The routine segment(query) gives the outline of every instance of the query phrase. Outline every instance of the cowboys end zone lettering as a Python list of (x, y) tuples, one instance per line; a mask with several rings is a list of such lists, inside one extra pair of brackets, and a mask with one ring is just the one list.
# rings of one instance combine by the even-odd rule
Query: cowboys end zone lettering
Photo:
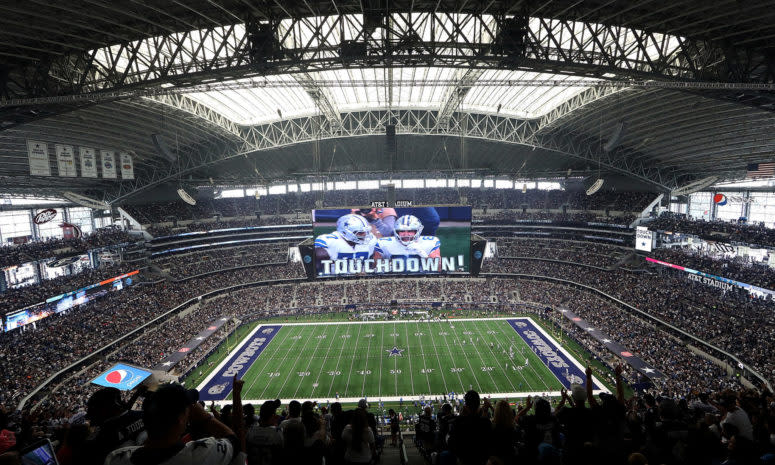
[[(565, 388), (570, 388), (572, 383), (583, 384), (586, 377), (585, 373), (575, 364), (571, 362), (565, 354), (560, 351), (556, 344), (545, 336), (535, 325), (531, 320), (524, 318), (518, 319), (509, 319), (508, 322), (512, 327), (560, 381)], [(595, 382), (594, 389), (602, 389)]]
[(261, 327), (250, 339), (247, 343), (243, 344), (241, 348), (231, 357), (221, 371), (208, 381), (204, 388), (200, 390), (200, 400), (206, 401), (217, 400), (224, 400), (230, 394), (232, 387), (232, 381), (235, 374), (241, 379), (265, 348), (271, 341), (283, 325), (267, 325)]

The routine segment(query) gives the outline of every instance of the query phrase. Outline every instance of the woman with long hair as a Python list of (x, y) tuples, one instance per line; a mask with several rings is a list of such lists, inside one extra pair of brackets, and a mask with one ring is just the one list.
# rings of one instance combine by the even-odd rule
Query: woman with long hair
[(492, 425), (493, 437), (491, 455), (499, 458), (504, 464), (509, 465), (516, 463), (517, 458), (516, 449), (518, 438), (518, 434), (515, 423), (515, 415), (507, 400), (502, 400), (496, 403)]
[(344, 458), (346, 464), (367, 464), (371, 462), (375, 449), (375, 440), (374, 435), (369, 427), (365, 411), (361, 409), (357, 409), (353, 411), (351, 418), (351, 423), (346, 426), (342, 433), (342, 439), (345, 445), (345, 453)]

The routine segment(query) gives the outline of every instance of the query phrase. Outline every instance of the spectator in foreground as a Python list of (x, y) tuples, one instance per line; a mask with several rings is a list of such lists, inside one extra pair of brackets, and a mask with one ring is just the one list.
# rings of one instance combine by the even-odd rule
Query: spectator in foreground
[(375, 438), (368, 424), (366, 414), (363, 409), (356, 409), (351, 416), (351, 423), (346, 426), (342, 433), (342, 438), (345, 444), (345, 453), (344, 458), (346, 464), (366, 464), (370, 463), (375, 451)]
[(248, 461), (250, 465), (274, 465), (282, 463), (282, 454), (283, 440), (282, 435), (277, 429), (279, 417), (276, 413), (276, 409), (280, 406), (281, 402), (278, 400), (264, 402), (261, 407), (259, 413), (258, 421), (251, 426), (247, 433), (247, 449)]
[(515, 425), (515, 416), (507, 400), (500, 400), (496, 405), (493, 419), (492, 432), (493, 437), (492, 444), (491, 455), (496, 457), (505, 465), (511, 465), (516, 463), (517, 459), (516, 448), (518, 440), (518, 434)]
[(465, 406), (455, 421), (451, 430), (449, 441), (450, 448), (460, 462), (465, 465), (483, 465), (487, 462), (492, 428), (489, 419), (480, 414), (480, 396), (475, 390), (469, 390), (464, 397)]
[[(104, 465), (136, 465), (191, 464), (213, 465), (244, 464), (246, 458), (242, 452), (242, 443), (233, 430), (207, 413), (198, 401), (198, 392), (192, 389), (187, 390), (179, 384), (168, 384), (161, 387), (146, 400), (143, 411), (143, 419), (149, 437), (143, 446), (134, 446), (117, 449), (108, 455)], [(235, 378), (233, 387), (234, 403), (234, 417), (242, 419), (241, 395), (242, 381)], [(187, 431), (187, 425), (193, 430), (200, 431), (209, 436), (195, 441), (183, 442), (183, 438)]]
[[(86, 416), (90, 421), (90, 425), (98, 428), (96, 434), (85, 443), (80, 454), (78, 450), (74, 451), (74, 461), (86, 464), (101, 465), (109, 453), (119, 448), (142, 445), (147, 437), (143, 420), (143, 412), (128, 409), (121, 399), (121, 393), (118, 389), (111, 387), (106, 387), (95, 392), (88, 400)], [(134, 398), (131, 403), (134, 404)]]
[(431, 407), (426, 406), (422, 415), (420, 416), (416, 426), (416, 431), (417, 437), (422, 443), (423, 447), (427, 450), (431, 450), (434, 445), (436, 430), (436, 423), (431, 414)]

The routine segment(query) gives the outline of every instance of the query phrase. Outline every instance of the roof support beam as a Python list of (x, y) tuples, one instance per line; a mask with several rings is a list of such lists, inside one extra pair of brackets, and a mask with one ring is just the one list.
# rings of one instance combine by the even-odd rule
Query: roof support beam
[(315, 103), (316, 106), (327, 119), (334, 128), (341, 127), (341, 118), (338, 109), (334, 103), (329, 91), (325, 88), (317, 85), (312, 77), (307, 73), (299, 73), (292, 75), (295, 79), (303, 88)]
[(316, 116), (292, 119), (248, 128), (245, 137), (248, 141), (216, 147), (203, 147), (201, 151), (183, 159), (184, 163), (179, 170), (175, 167), (156, 173), (144, 180), (137, 179), (131, 186), (122, 186), (122, 190), (111, 195), (112, 204), (157, 185), (237, 157), (260, 157), (262, 151), (316, 140), (369, 135), (383, 135), (385, 125), (390, 120), (395, 121), (397, 133), (419, 135), (445, 135), (484, 139), (489, 141), (532, 146), (557, 152), (559, 156), (564, 156), (586, 161), (591, 165), (599, 165), (605, 171), (626, 175), (664, 190), (674, 186), (672, 178), (664, 175), (659, 169), (615, 154), (599, 154), (595, 148), (581, 143), (570, 135), (556, 134), (536, 134), (530, 121), (487, 114), (453, 113), (447, 128), (438, 125), (437, 112), (425, 110), (383, 110), (342, 113), (341, 127), (336, 128), (328, 121)]
[(437, 117), (439, 124), (443, 127), (448, 127), (453, 112), (458, 111), (465, 97), (471, 88), (484, 72), (483, 69), (458, 70), (459, 81), (458, 85), (450, 88), (441, 107)]

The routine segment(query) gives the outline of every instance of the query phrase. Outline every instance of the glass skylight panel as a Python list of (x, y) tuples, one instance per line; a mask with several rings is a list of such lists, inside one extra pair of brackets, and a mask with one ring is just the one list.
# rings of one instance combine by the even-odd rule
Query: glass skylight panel
[[(463, 106), (464, 110), (491, 113), (497, 112), (503, 115), (530, 119), (540, 117), (586, 89), (586, 87), (544, 87), (517, 85), (513, 86), (478, 86), (474, 85), (464, 99)], [(582, 80), (583, 78), (522, 71), (488, 70), (483, 73), (479, 80), (485, 81), (532, 80)]]
[[(188, 93), (187, 96), (207, 106), (238, 124), (245, 125), (252, 125), (261, 124), (315, 114), (315, 105), (309, 94), (288, 75), (270, 76), (259, 79), (252, 79), (257, 87), (214, 91)], [(261, 87), (263, 81), (288, 85), (278, 87)], [(236, 81), (236, 83), (251, 82), (251, 78)]]

